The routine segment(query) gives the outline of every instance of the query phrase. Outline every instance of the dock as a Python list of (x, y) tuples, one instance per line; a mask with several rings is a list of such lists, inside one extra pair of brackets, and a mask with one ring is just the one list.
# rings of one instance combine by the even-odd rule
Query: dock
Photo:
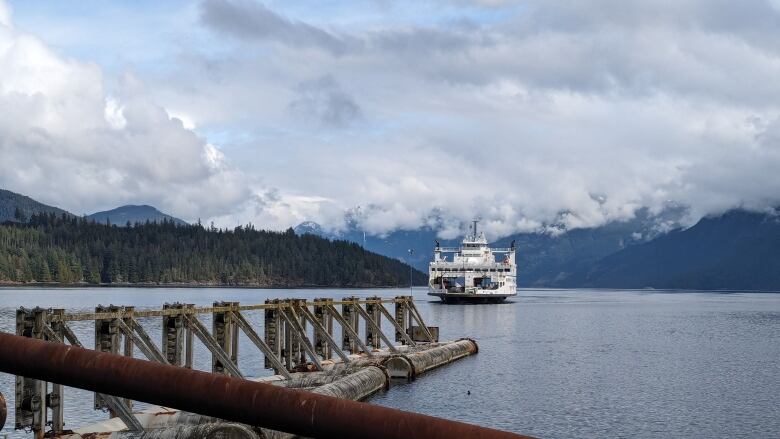
[[(137, 310), (130, 306), (98, 305), (93, 312), (69, 313), (63, 309), (19, 308), (16, 315), (16, 335), (0, 334), (0, 371), (17, 375), (13, 405), (16, 429), (30, 430), (35, 438), (91, 439), (102, 438), (232, 438), (355, 437), (391, 438), (434, 437), (523, 437), (515, 434), (358, 402), (377, 392), (391, 388), (397, 380), (412, 381), (428, 371), (478, 352), (477, 342), (467, 339), (440, 342), (438, 327), (427, 326), (410, 296), (360, 298), (352, 296), (336, 300), (331, 298), (267, 300), (262, 304), (244, 305), (237, 302), (215, 302), (209, 308), (179, 303), (166, 304), (160, 309)], [(108, 412), (108, 421), (67, 430), (63, 407), (64, 385), (94, 391), (93, 409)], [(239, 368), (239, 334), (243, 334), (262, 354), (256, 360), (275, 374), (268, 377), (246, 377)], [(85, 349), (69, 323), (94, 320), (94, 349)], [(206, 348), (211, 357), (211, 372), (193, 370), (195, 348)], [(140, 321), (148, 323), (151, 317), (162, 319), (160, 343), (156, 343)], [(134, 400), (156, 405), (151, 408), (134, 411)], [(211, 315), (211, 330), (201, 321), (204, 313)], [(145, 359), (132, 358), (136, 349)], [(0, 420), (3, 416), (4, 404), (0, 404)], [(263, 320), (260, 326), (250, 322)]]

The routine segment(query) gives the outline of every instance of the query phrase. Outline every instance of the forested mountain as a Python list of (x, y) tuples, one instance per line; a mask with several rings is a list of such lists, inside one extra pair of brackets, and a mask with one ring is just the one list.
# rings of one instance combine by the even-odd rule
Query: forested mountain
[(9, 191), (0, 189), (0, 223), (8, 221), (23, 222), (30, 218), (34, 214), (43, 212), (54, 213), (59, 216), (63, 214), (72, 215), (61, 209), (43, 204), (32, 199), (26, 196)]
[(646, 209), (640, 209), (633, 219), (625, 221), (613, 221), (598, 227), (569, 230), (558, 234), (542, 233), (521, 233), (499, 240), (494, 244), (500, 247), (508, 247), (511, 241), (516, 240), (518, 268), (518, 282), (521, 287), (552, 287), (559, 286), (562, 280), (593, 265), (604, 257), (634, 246), (643, 244), (666, 234), (669, 230), (679, 227), (679, 222), (685, 212), (681, 209), (669, 208), (657, 214), (652, 214)]
[(124, 226), (128, 224), (151, 222), (156, 222), (160, 223), (166, 221), (182, 225), (187, 223), (182, 220), (168, 215), (149, 205), (125, 205), (111, 210), (98, 212), (88, 215), (87, 219), (100, 223), (104, 223), (108, 222), (120, 226)]
[(604, 258), (561, 281), (560, 286), (633, 288), (714, 289), (780, 290), (780, 217), (775, 213), (766, 214), (734, 209), (718, 217), (705, 217), (688, 230), (678, 230), (643, 244), (629, 247)]
[[(25, 223), (6, 223), (0, 226), (0, 282), (10, 283), (43, 282), (106, 284), (168, 284), (175, 283), (213, 285), (267, 286), (402, 286), (409, 283), (409, 267), (401, 262), (365, 250), (355, 244), (344, 241), (331, 241), (315, 236), (297, 236), (291, 229), (282, 233), (257, 230), (250, 226), (231, 230), (207, 229), (197, 225), (178, 225), (166, 220), (161, 223), (138, 224), (130, 228), (101, 224), (67, 215), (35, 214)], [(413, 271), (415, 283), (424, 285), (427, 279), (421, 272)]]

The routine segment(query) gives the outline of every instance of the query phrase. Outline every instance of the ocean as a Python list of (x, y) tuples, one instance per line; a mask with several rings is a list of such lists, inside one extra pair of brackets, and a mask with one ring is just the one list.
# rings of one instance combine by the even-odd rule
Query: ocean
[[(780, 294), (735, 292), (564, 290), (522, 290), (509, 302), (496, 305), (444, 305), (428, 297), (424, 289), (414, 289), (416, 303), (427, 324), (440, 327), (440, 339), (472, 338), (478, 342), (480, 353), (428, 373), (409, 384), (400, 383), (368, 400), (372, 403), (546, 438), (637, 437), (780, 438)], [(244, 304), (262, 303), (266, 298), (372, 296), (390, 297), (409, 294), (409, 289), (334, 290), (177, 288), (0, 288), (0, 331), (14, 331), (16, 309), (21, 306), (65, 308), (70, 311), (90, 311), (98, 304), (132, 305), (138, 308), (159, 308), (163, 303), (175, 301), (205, 306), (216, 300), (238, 301)], [(76, 389), (65, 389), (66, 428), (76, 428), (105, 419), (107, 414), (92, 410), (92, 394)], [(262, 369), (261, 355), (246, 338), (240, 339), (239, 366), (246, 376), (271, 375), (271, 371)], [(12, 438), (31, 437), (28, 433), (13, 430), (13, 376), (0, 373), (0, 390), (8, 399), (10, 416), (1, 434)], [(94, 326), (91, 321), (70, 324), (86, 346), (93, 346)], [(194, 358), (198, 369), (210, 370), (210, 354), (200, 345)], [(145, 319), (141, 322), (153, 337), (160, 333), (160, 319)], [(262, 326), (262, 312), (249, 312), (247, 318)], [(209, 315), (203, 315), (203, 322), (210, 328)]]

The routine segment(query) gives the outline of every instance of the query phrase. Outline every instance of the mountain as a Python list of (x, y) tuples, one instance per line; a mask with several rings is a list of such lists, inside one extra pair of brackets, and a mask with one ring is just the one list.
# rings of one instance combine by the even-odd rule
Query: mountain
[[(645, 209), (639, 210), (633, 219), (625, 221), (614, 221), (599, 227), (566, 231), (560, 226), (552, 228), (560, 233), (520, 233), (503, 238), (492, 244), (499, 247), (509, 247), (512, 241), (516, 243), (518, 266), (518, 285), (525, 287), (552, 287), (576, 272), (590, 266), (604, 257), (628, 247), (646, 242), (662, 234), (678, 225), (685, 212), (682, 208), (670, 207), (656, 215)], [(428, 262), (433, 258), (433, 247), (437, 240), (444, 246), (458, 246), (460, 239), (449, 240), (439, 239), (435, 230), (427, 227), (416, 230), (395, 231), (383, 236), (365, 235), (365, 249), (410, 263), (417, 269), (427, 272)], [(295, 228), (297, 234), (312, 234), (330, 239), (340, 239), (364, 245), (364, 234), (351, 222), (348, 230), (335, 234), (326, 232), (318, 224), (308, 221)], [(408, 252), (410, 248), (416, 251), (410, 256)]]
[[(339, 233), (327, 233), (318, 223), (308, 221), (298, 225), (294, 229), (295, 233), (299, 235), (309, 234), (333, 240), (342, 240), (362, 245), (366, 250), (409, 263), (419, 270), (427, 272), (428, 268), (428, 262), (433, 258), (433, 250), (437, 237), (437, 232), (429, 228), (424, 228), (417, 230), (408, 230), (396, 231), (384, 236), (378, 235), (365, 234), (354, 227)], [(460, 241), (438, 239), (442, 245), (455, 245)], [(410, 254), (410, 249), (415, 250)]]
[(23, 222), (30, 218), (33, 214), (42, 213), (53, 213), (59, 216), (63, 215), (72, 216), (69, 212), (55, 207), (46, 205), (30, 198), (26, 196), (9, 191), (0, 189), (0, 223), (8, 221), (17, 222), (21, 221)]
[(628, 247), (605, 257), (588, 267), (583, 268), (559, 282), (560, 286), (632, 288), (695, 289), (780, 290), (780, 219), (776, 213), (759, 213), (742, 210), (732, 210), (720, 216), (706, 217), (689, 229), (680, 229), (642, 244)]
[(108, 211), (97, 212), (87, 216), (87, 219), (103, 224), (107, 222), (120, 226), (125, 226), (128, 222), (131, 224), (150, 222), (161, 223), (165, 221), (172, 222), (179, 225), (183, 225), (188, 224), (184, 221), (166, 214), (149, 205), (124, 205)]
[(512, 241), (516, 241), (518, 268), (518, 285), (525, 287), (555, 287), (574, 273), (584, 270), (603, 258), (624, 249), (650, 241), (679, 226), (686, 210), (676, 207), (670, 207), (655, 215), (646, 209), (637, 210), (634, 218), (624, 221), (613, 221), (598, 227), (569, 230), (564, 230), (560, 233), (521, 233), (498, 240), (495, 245), (499, 247), (508, 247)]

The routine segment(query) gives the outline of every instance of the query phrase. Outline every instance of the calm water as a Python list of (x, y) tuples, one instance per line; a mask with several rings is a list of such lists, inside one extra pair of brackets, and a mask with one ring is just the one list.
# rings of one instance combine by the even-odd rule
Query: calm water
[[(414, 292), (421, 312), (429, 325), (440, 325), (442, 340), (469, 336), (479, 341), (479, 354), (425, 375), (412, 384), (398, 385), (370, 400), (374, 403), (548, 438), (587, 437), (780, 437), (780, 294), (566, 290), (525, 290), (511, 303), (500, 305), (452, 306), (430, 302), (422, 289)], [(91, 309), (96, 304), (117, 304), (156, 308), (166, 302), (176, 301), (206, 305), (217, 299), (254, 303), (276, 297), (329, 297), (407, 294), (409, 290), (319, 291), (215, 289), (0, 289), (0, 330), (13, 331), (15, 309), (20, 306), (63, 307), (73, 311)], [(66, 389), (66, 420), (71, 429), (106, 418), (103, 413), (91, 411), (91, 394), (74, 389)], [(241, 370), (248, 375), (268, 375), (267, 371), (258, 368), (257, 352), (245, 338), (240, 347)], [(0, 389), (12, 405), (13, 377), (0, 373)], [(94, 343), (91, 324), (73, 325), (85, 345)], [(210, 369), (210, 360), (202, 347), (195, 360), (199, 369)], [(150, 333), (158, 335), (159, 321), (142, 322)], [(6, 426), (8, 437), (28, 437), (25, 433), (14, 432)], [(251, 313), (249, 318), (260, 325), (261, 313)]]

